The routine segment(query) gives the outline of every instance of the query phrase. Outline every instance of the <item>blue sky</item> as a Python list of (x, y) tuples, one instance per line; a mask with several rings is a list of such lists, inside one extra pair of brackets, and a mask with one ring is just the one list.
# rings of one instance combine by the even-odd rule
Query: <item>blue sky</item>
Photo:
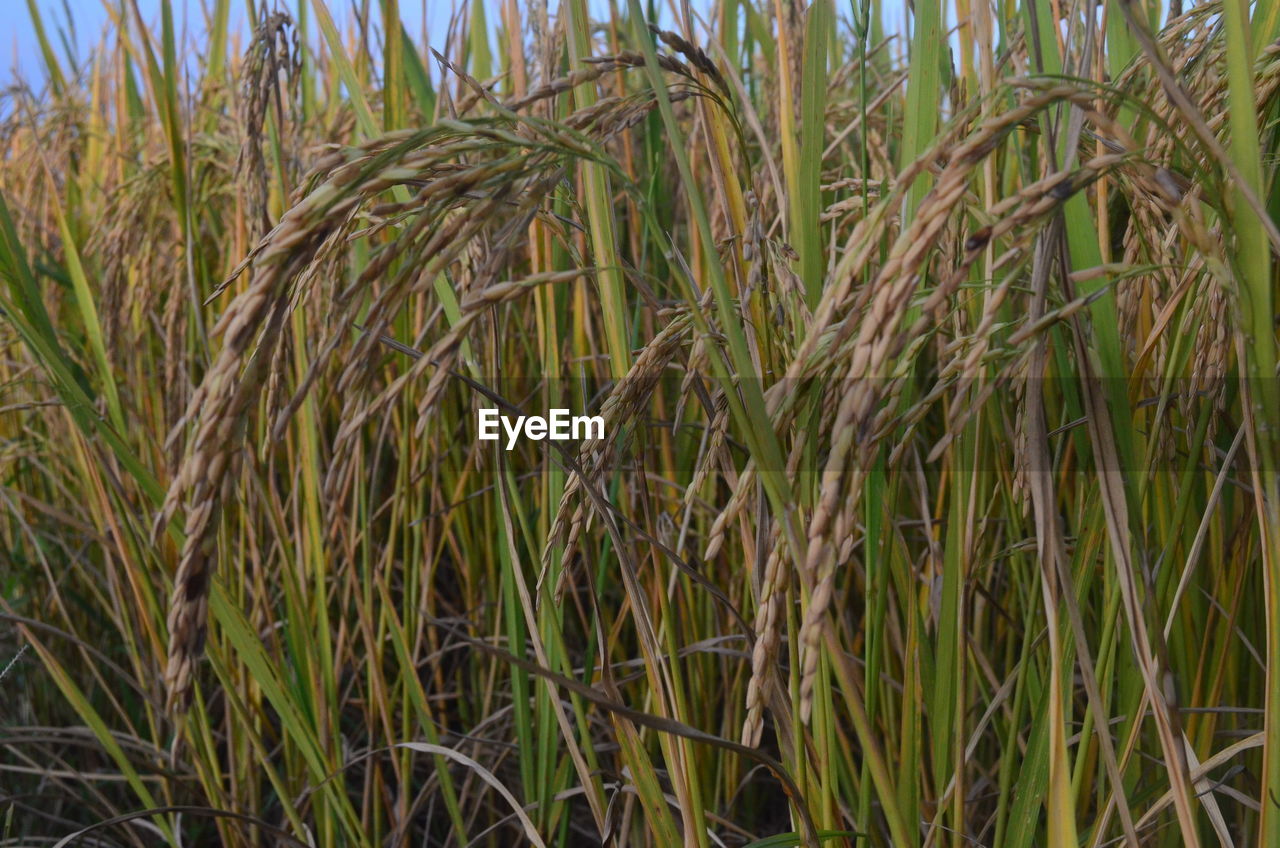
[[(73, 29), (75, 37), (71, 52), (83, 58), (90, 48), (100, 41), (111, 20), (103, 0), (35, 0), (41, 11), (47, 35), (64, 64), (66, 60), (63, 38), (71, 43)], [(34, 28), (26, 7), (26, 0), (0, 0), (1, 4), (12, 14), (10, 37), (0, 42), (0, 86), (12, 82), (15, 66), (28, 79), (41, 79), (43, 65)], [(400, 0), (401, 16), (407, 28), (416, 40), (420, 39), (425, 24), (431, 44), (439, 46), (454, 3), (450, 0)], [(207, 0), (171, 0), (177, 31), (198, 34), (204, 31), (204, 9), (213, 5)], [(158, 24), (161, 0), (137, 0), (145, 21)], [(247, 0), (231, 3), (233, 26), (245, 31)], [(341, 24), (352, 6), (347, 0), (333, 0), (328, 5)], [(279, 5), (293, 13), (298, 0), (280, 0)], [(495, 16), (493, 0), (486, 0), (486, 4)], [(120, 1), (110, 0), (113, 7)]]
[[(121, 0), (34, 0), (41, 12), (47, 35), (65, 68), (68, 53), (83, 59), (107, 32), (111, 18), (105, 9), (108, 2), (115, 8)], [(43, 65), (34, 28), (27, 10), (27, 0), (0, 0), (10, 15), (10, 37), (0, 40), (0, 88), (12, 82), (15, 69), (32, 82), (43, 79)], [(400, 0), (401, 17), (415, 41), (421, 41), (425, 32), (429, 44), (440, 48), (453, 9), (471, 0)], [(194, 37), (204, 32), (204, 9), (212, 5), (210, 0), (171, 0), (177, 32), (188, 35), (184, 43), (191, 47)], [(161, 0), (136, 0), (144, 18), (149, 24), (158, 24)], [(232, 25), (244, 32), (248, 0), (232, 0)], [(353, 4), (348, 0), (329, 0), (328, 5), (341, 25), (346, 22)], [(887, 24), (893, 25), (894, 19), (905, 18), (905, 7), (895, 10), (892, 1), (883, 4)], [(607, 16), (607, 0), (588, 0), (594, 15)], [(498, 20), (497, 0), (485, 0), (490, 24)], [(271, 0), (293, 13), (300, 0)], [(836, 0), (837, 13), (844, 17), (848, 10), (847, 0)], [(711, 0), (690, 0), (693, 9), (708, 8)], [(658, 0), (659, 9), (666, 10), (672, 0)], [(376, 13), (379, 3), (370, 3)]]

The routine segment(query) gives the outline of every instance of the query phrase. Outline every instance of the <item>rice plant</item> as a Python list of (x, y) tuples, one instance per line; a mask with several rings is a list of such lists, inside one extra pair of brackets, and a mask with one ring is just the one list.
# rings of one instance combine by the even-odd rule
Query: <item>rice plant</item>
[(0, 97), (0, 845), (117, 846), (1001, 846), (1280, 846), (1280, 421), (1275, 298), (1280, 247), (1280, 4), (1095, 0), (713, 0), (692, 4), (524, 0), (459, 3), (440, 32), (407, 26), (399, 0), (245, 2), (246, 29), (234, 25), (232, 0), (207, 0), (183, 29), (169, 0), (151, 21), (133, 0), (101, 0), (111, 23), (90, 52), (67, 50), (67, 6), (28, 0), (21, 20), (45, 64)]

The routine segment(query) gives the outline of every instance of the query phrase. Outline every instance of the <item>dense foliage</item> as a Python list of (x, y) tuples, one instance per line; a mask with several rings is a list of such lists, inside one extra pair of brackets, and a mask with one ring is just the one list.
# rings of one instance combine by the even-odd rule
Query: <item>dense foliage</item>
[[(111, 845), (443, 845), (1280, 846), (1280, 386), (1276, 381), (1280, 4), (1225, 0), (1169, 10), (1150, 0), (851, 1), (721, 0), (672, 10), (618, 3), (472, 2), (427, 43), (399, 23), (398, 0), (251, 8), (252, 32), (235, 33), (228, 0), (207, 0), (203, 32), (179, 36), (170, 6), (149, 26), (130, 0), (103, 0), (116, 24), (86, 61), (70, 61), (42, 3), (28, 3), (46, 63), (38, 90), (18, 83), (3, 94), (0, 152), (0, 843)], [(506, 445), (475, 438), (479, 407), (539, 415), (558, 407), (605, 418), (605, 438)]]

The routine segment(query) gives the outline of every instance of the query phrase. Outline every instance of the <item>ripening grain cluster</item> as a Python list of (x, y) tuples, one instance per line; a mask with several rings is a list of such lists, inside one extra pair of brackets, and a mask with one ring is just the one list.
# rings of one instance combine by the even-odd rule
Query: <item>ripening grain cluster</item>
[[(1276, 296), (1280, 278), (1280, 4), (1239, 0), (713, 0), (664, 6), (650, 0), (465, 0), (439, 32), (404, 25), (398, 0), (248, 2), (241, 29), (227, 0), (161, 6), (153, 21), (131, 0), (104, 0), (109, 29), (69, 38), (71, 7), (34, 0), (12, 13), (41, 49), (40, 73), (0, 91), (0, 846), (473, 846), (1021, 848), (1280, 847), (1280, 412)], [(482, 422), (566, 414), (591, 423), (572, 438), (479, 435)]]

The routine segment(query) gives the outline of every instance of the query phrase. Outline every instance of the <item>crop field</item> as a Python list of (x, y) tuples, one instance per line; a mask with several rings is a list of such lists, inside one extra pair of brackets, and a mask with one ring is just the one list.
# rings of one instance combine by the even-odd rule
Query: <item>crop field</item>
[(1134, 0), (464, 0), (424, 17), (419, 0), (163, 1), (99, 0), (110, 26), (69, 46), (75, 4), (29, 0), (3, 10), (36, 46), (39, 68), (0, 91), (0, 846), (301, 846), (1029, 848), (1280, 847), (1280, 415), (1276, 295), (1280, 274), (1280, 2)]

